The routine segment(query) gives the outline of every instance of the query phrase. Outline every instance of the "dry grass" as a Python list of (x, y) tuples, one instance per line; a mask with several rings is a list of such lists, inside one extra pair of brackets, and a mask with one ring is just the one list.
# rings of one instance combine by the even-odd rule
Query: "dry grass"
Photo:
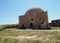
[(60, 43), (60, 31), (59, 30), (55, 31), (57, 30), (24, 30), (12, 29), (5, 29), (1, 31), (0, 32), (0, 43)]

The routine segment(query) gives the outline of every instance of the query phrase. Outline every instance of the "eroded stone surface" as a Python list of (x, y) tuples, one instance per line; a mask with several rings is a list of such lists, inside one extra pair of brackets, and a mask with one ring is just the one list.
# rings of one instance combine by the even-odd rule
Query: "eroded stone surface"
[(31, 8), (33, 9), (29, 9), (25, 14), (26, 15), (20, 16), (19, 17), (19, 28), (31, 28), (29, 29), (33, 28), (31, 29), (35, 28), (33, 29), (38, 28), (48, 28), (49, 27), (48, 22), (48, 18), (47, 11), (43, 11), (42, 9), (38, 8)]

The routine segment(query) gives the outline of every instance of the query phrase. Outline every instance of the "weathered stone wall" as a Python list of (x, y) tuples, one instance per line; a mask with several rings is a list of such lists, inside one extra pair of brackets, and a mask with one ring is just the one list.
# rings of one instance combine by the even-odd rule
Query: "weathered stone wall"
[(47, 28), (48, 26), (48, 17), (47, 12), (44, 11), (38, 8), (36, 9), (30, 9), (24, 14), (26, 15), (20, 16), (19, 17), (19, 28), (22, 28), (23, 25), (23, 23), (26, 28), (30, 27), (30, 25), (33, 25), (33, 27), (40, 27), (44, 28), (42, 27)]

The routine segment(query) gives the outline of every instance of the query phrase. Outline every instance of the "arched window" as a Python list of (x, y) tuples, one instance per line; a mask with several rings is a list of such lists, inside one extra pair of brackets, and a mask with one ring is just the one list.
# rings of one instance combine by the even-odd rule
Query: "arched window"
[(33, 21), (33, 18), (31, 18), (31, 21)]

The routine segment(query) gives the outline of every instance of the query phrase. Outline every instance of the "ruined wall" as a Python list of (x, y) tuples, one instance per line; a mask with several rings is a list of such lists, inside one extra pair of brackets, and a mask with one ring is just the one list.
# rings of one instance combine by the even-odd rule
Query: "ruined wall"
[(51, 25), (54, 26), (59, 26), (60, 28), (60, 19), (56, 19), (58, 20), (52, 20)]
[(25, 27), (30, 27), (30, 25), (33, 25), (33, 27), (37, 27), (42, 26), (40, 27), (44, 28), (48, 27), (48, 17), (47, 12), (44, 11), (40, 9), (32, 9), (28, 10), (25, 14), (26, 15), (20, 16), (19, 17), (19, 27), (22, 27), (23, 23)]

